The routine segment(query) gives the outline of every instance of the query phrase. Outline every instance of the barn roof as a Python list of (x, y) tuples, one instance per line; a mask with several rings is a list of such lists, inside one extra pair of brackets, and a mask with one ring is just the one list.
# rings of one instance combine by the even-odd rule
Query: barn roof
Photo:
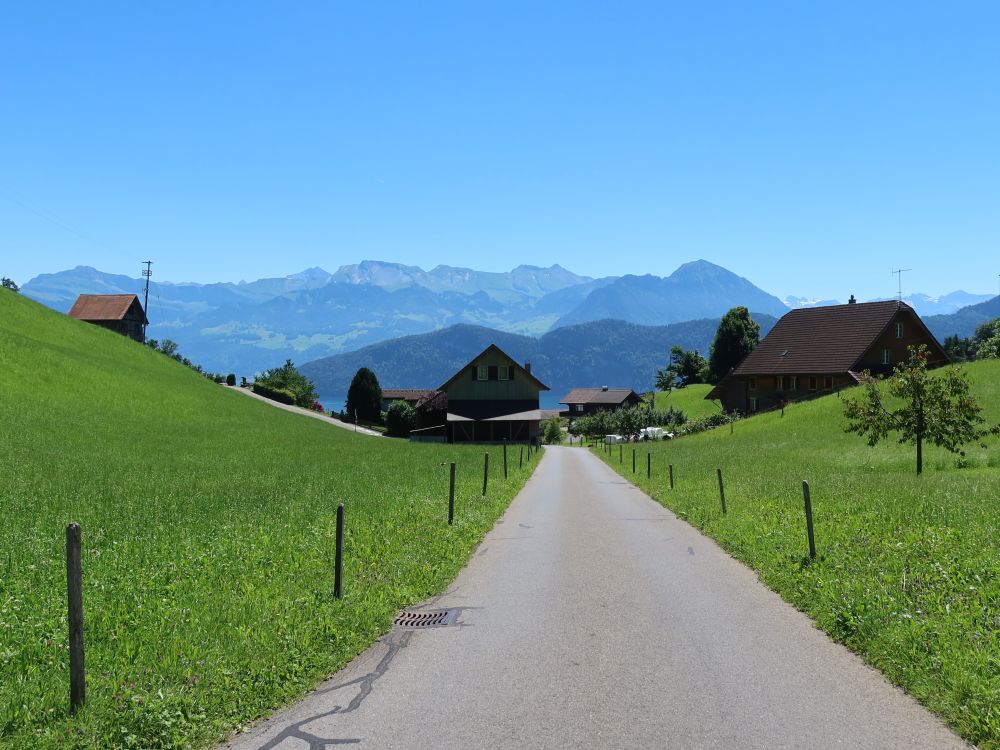
[(112, 295), (82, 294), (81, 293), (67, 315), (73, 318), (86, 321), (108, 321), (124, 319), (133, 305), (138, 305), (138, 310), (144, 320), (148, 324), (137, 295)]
[(631, 396), (641, 398), (634, 390), (627, 388), (573, 388), (559, 403), (567, 404), (622, 404)]
[(781, 318), (764, 339), (737, 365), (730, 375), (825, 373), (843, 373), (852, 370), (896, 316), (898, 311), (906, 311), (926, 332), (929, 339), (937, 343), (910, 306), (897, 300), (876, 302), (845, 304), (792, 310)]

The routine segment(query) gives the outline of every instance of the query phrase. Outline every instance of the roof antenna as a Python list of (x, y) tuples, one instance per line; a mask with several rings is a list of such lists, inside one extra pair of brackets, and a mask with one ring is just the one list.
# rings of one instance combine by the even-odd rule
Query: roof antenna
[(898, 281), (898, 297), (897, 301), (901, 303), (901, 289), (902, 273), (912, 271), (912, 269), (899, 269), (895, 270), (892, 270), (890, 274), (897, 275)]

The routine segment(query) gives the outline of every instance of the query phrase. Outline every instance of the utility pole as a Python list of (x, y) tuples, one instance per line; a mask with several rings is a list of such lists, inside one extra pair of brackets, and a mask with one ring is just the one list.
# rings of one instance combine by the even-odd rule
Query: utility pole
[(902, 273), (911, 271), (913, 269), (898, 269), (890, 271), (893, 275), (897, 275), (898, 281), (898, 302), (901, 302), (901, 287)]
[(151, 266), (153, 262), (148, 260), (143, 263), (147, 266), (142, 272), (143, 277), (145, 278), (144, 301), (143, 308), (144, 312), (143, 333), (143, 342), (145, 342), (146, 336), (146, 331), (148, 316), (148, 305), (149, 283), (151, 275)]

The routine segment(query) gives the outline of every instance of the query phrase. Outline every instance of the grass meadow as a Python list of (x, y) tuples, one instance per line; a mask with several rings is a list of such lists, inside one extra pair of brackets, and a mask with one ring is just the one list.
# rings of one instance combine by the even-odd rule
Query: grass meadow
[[(442, 591), (530, 475), (538, 457), (519, 467), (519, 448), (510, 450), (510, 479), (503, 481), (499, 447), (490, 447), (491, 489), (481, 498), (484, 447), (418, 444), (365, 436), (275, 409), (215, 384), (160, 354), (106, 331), (71, 320), (10, 292), (0, 292), (0, 597), (0, 748), (202, 748), (304, 692), (338, 669), (389, 628), (395, 611)], [(75, 717), (68, 710), (65, 526), (73, 520), (82, 525), (87, 686), (87, 705)], [(344, 599), (332, 597), (336, 505), (343, 501), (346, 513)], [(449, 461), (458, 463), (455, 526), (446, 525)]]
[(692, 384), (679, 389), (675, 389), (669, 393), (657, 391), (654, 396), (654, 402), (655, 408), (663, 410), (669, 408), (679, 409), (691, 420), (720, 413), (718, 402), (708, 401), (704, 398), (713, 386), (705, 384)]
[[(858, 653), (953, 726), (964, 738), (984, 748), (1000, 748), (1000, 444), (992, 437), (986, 449), (970, 446), (963, 460), (939, 448), (925, 446), (923, 477), (915, 475), (915, 448), (892, 443), (871, 447), (856, 435), (845, 434), (841, 398), (835, 395), (756, 417), (708, 432), (666, 442), (625, 446), (621, 463), (617, 446), (592, 449), (619, 472), (754, 569), (763, 582), (814, 619), (820, 628)], [(1000, 421), (1000, 361), (985, 361), (965, 367), (991, 425)], [(818, 558), (809, 559), (801, 481), (810, 481)], [(722, 515), (716, 468), (723, 469), (728, 514)], [(652, 453), (653, 478), (646, 479), (646, 452)], [(668, 489), (668, 467), (674, 464), (675, 490)], [(637, 475), (632, 473), (631, 449), (637, 449)]]

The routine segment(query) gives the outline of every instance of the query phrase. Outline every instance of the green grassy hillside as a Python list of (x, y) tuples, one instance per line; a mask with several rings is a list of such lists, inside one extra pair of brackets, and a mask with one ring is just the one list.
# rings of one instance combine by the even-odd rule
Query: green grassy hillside
[[(673, 441), (638, 445), (640, 476), (632, 476), (628, 445), (621, 465), (617, 451), (596, 453), (680, 516), (718, 540), (725, 549), (757, 570), (762, 580), (815, 619), (821, 628), (856, 651), (953, 725), (963, 736), (985, 748), (1000, 748), (1000, 444), (991, 438), (986, 449), (971, 446), (962, 462), (942, 449), (925, 447), (925, 475), (915, 475), (915, 448), (890, 443), (871, 448), (858, 436), (845, 434), (840, 396), (829, 396), (818, 400), (736, 423), (733, 435), (727, 427)], [(992, 425), (1000, 421), (1000, 362), (988, 360), (965, 368)], [(818, 557), (809, 561), (801, 481), (810, 481)], [(722, 515), (716, 469), (722, 468), (729, 514)], [(646, 451), (653, 453), (653, 479), (645, 479)], [(667, 464), (674, 464), (676, 489), (668, 489)]]
[(696, 384), (686, 386), (668, 393), (655, 391), (655, 407), (660, 410), (670, 407), (681, 410), (690, 419), (696, 419), (706, 416), (719, 413), (720, 409), (719, 403), (704, 399), (713, 386), (706, 384)]
[[(318, 421), (289, 414), (212, 383), (166, 357), (112, 333), (66, 318), (5, 290), (0, 293), (0, 527), (0, 746), (7, 748), (205, 747), (234, 728), (297, 696), (347, 662), (388, 628), (395, 610), (442, 590), (532, 471), (534, 460), (519, 470), (515, 447), (510, 481), (502, 480), (498, 448), (492, 449), (489, 499), (480, 499), (484, 448), (418, 444), (364, 437)], [(67, 643), (64, 534), (70, 520), (82, 524), (88, 704), (75, 718), (68, 715)], [(332, 598), (335, 513), (339, 501), (347, 507), (345, 599)], [(456, 525), (447, 526), (447, 461), (458, 462)]]

